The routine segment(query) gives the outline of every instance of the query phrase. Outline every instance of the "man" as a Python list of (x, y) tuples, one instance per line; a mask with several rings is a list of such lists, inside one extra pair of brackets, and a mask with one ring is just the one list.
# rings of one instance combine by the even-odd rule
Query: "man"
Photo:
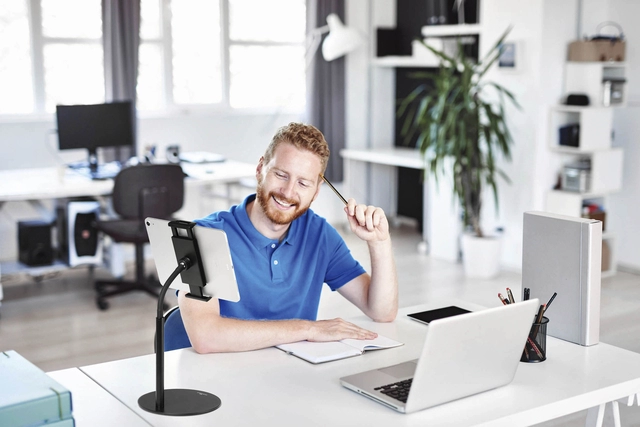
[(329, 156), (329, 149), (322, 133), (314, 126), (292, 123), (279, 129), (256, 167), (257, 193), (246, 198), (242, 204), (197, 221), (199, 225), (223, 229), (227, 234), (237, 277), (241, 300), (236, 303), (212, 299), (206, 303), (187, 298), (181, 291), (178, 300), (184, 325), (194, 349), (199, 353), (253, 350), (296, 341), (333, 341), (347, 338), (372, 340), (377, 335), (341, 319), (315, 321), (322, 287), (326, 283), (358, 307), (374, 321), (393, 322), (397, 313), (397, 279), (387, 218), (381, 208), (356, 204), (355, 200), (349, 199), (345, 212), (352, 231), (367, 243), (371, 259), (372, 273), (371, 277), (354, 258), (337, 231), (308, 208), (318, 195)]

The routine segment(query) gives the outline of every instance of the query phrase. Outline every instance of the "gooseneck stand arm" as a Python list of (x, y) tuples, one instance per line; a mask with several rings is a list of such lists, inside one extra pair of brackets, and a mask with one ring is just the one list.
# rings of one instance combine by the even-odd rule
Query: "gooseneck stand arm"
[[(164, 389), (164, 323), (163, 308), (165, 295), (171, 284), (180, 274), (199, 264), (199, 255), (196, 242), (191, 229), (195, 224), (182, 221), (175, 221), (170, 224), (174, 232), (174, 247), (178, 261), (178, 265), (163, 286), (158, 298), (156, 321), (156, 391), (147, 393), (140, 397), (138, 401), (139, 406), (146, 411), (162, 415), (184, 416), (204, 414), (215, 410), (220, 407), (221, 403), (220, 399), (211, 393), (188, 389)], [(197, 295), (187, 294), (187, 296), (204, 301), (208, 301), (210, 297), (202, 297), (201, 286)], [(188, 228), (187, 236), (179, 235), (176, 228)], [(198, 278), (202, 287), (206, 282), (200, 273)], [(192, 292), (195, 287), (191, 287)]]

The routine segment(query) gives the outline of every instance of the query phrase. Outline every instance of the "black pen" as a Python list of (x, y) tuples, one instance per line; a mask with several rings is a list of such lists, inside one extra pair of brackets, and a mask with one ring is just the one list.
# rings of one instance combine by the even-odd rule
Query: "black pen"
[(330, 187), (335, 193), (342, 201), (345, 205), (345, 206), (349, 204), (348, 203), (347, 201), (337, 190), (328, 180), (322, 173), (320, 176)]
[(525, 301), (530, 299), (530, 288), (524, 288), (523, 299)]
[(554, 292), (554, 293), (550, 299), (547, 303), (546, 305), (545, 312), (549, 307), (550, 305), (553, 301), (557, 295), (557, 292)]

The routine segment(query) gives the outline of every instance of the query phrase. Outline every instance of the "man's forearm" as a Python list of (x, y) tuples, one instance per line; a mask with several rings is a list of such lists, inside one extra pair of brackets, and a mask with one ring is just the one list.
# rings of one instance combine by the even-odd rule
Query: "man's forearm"
[(255, 350), (285, 343), (306, 340), (309, 334), (312, 322), (303, 320), (283, 320), (267, 321), (241, 320), (217, 316), (212, 319), (208, 319), (207, 325), (199, 325), (190, 332), (190, 339), (195, 350), (200, 353), (230, 352)]
[(369, 242), (368, 244), (371, 260), (371, 269), (372, 267), (371, 280), (367, 297), (369, 312), (368, 314), (373, 320), (386, 322), (394, 320), (397, 314), (398, 304), (398, 294), (397, 273), (392, 248), (391, 240), (389, 239), (379, 242)]
[(204, 353), (248, 351), (274, 346), (280, 344), (306, 340), (313, 341), (338, 341), (346, 338), (357, 339), (374, 339), (377, 334), (359, 327), (342, 319), (336, 319), (316, 321), (300, 320), (283, 320), (263, 321), (231, 319), (217, 316), (199, 324), (188, 336), (196, 352)]

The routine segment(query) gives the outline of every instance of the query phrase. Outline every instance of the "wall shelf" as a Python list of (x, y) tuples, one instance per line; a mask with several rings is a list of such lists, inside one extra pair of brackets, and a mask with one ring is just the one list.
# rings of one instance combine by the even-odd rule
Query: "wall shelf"
[(458, 24), (454, 25), (430, 25), (422, 27), (421, 32), (424, 37), (450, 37), (466, 35), (478, 35), (481, 31), (481, 24)]
[(373, 60), (373, 65), (380, 67), (439, 67), (440, 63), (437, 61), (433, 61), (426, 59), (417, 58), (409, 56), (388, 56), (384, 57), (380, 57)]

